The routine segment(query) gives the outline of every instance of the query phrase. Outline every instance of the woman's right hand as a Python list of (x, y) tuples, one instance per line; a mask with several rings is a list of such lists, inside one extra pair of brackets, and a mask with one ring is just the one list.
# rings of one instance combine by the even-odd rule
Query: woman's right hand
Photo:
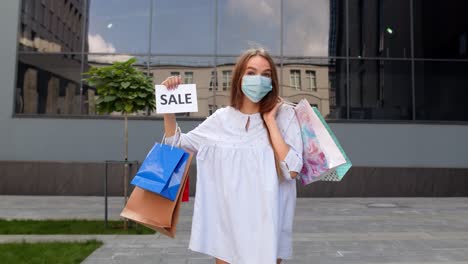
[(182, 84), (182, 78), (179, 76), (171, 76), (165, 79), (161, 84), (167, 86), (165, 87), (169, 90), (172, 90), (177, 88), (179, 84)]

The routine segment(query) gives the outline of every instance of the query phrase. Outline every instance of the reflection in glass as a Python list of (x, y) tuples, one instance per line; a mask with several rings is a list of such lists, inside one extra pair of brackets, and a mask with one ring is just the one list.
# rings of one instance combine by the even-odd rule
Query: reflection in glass
[(214, 26), (215, 4), (215, 0), (180, 1), (166, 0), (153, 0), (152, 41), (151, 53), (162, 54), (214, 54), (215, 24)]
[(273, 55), (280, 54), (280, 40), (281, 36), (280, 32), (281, 28), (280, 23), (280, 0), (267, 0), (261, 1), (238, 0), (234, 1), (218, 1), (218, 54), (227, 54), (236, 55), (247, 49), (261, 46), (268, 50)]
[(99, 53), (148, 53), (149, 46), (150, 0), (89, 0), (89, 10), (87, 43), (86, 52)]
[(335, 60), (321, 59), (295, 58), (286, 58), (283, 62), (281, 92), (283, 98), (294, 103), (298, 103), (301, 99), (306, 98), (310, 104), (317, 107), (324, 117), (334, 119), (340, 115), (336, 112), (341, 110), (336, 103), (335, 81), (336, 75), (336, 64)]
[(216, 68), (214, 72), (212, 72), (216, 75), (212, 77), (216, 79), (215, 83), (214, 100), (215, 98), (214, 107), (217, 109), (223, 107), (229, 106), (230, 104), (231, 82), (233, 71), (237, 57), (225, 57), (221, 59), (218, 57)]
[(65, 1), (49, 1), (23, 0), (19, 37), (19, 51), (26, 51), (49, 52), (81, 52), (83, 39), (86, 34), (82, 33), (85, 0)]
[(468, 77), (467, 72), (468, 66), (468, 62), (452, 62), (430, 61), (417, 61), (415, 64), (416, 113), (416, 119), (421, 120), (437, 120), (460, 121), (468, 121), (468, 109), (467, 105), (468, 91)]
[[(93, 55), (87, 54), (84, 58), (84, 72), (89, 71), (91, 67), (103, 67), (108, 66), (115, 62), (123, 62), (133, 57), (134, 57), (138, 60), (133, 66), (137, 69), (145, 73), (148, 73), (148, 56), (140, 56), (118, 55)], [(82, 114), (95, 115), (96, 113), (96, 106), (95, 102), (99, 95), (97, 92), (95, 87), (90, 86), (85, 82), (83, 82), (82, 87)], [(148, 113), (144, 111), (139, 112), (131, 115), (147, 115)], [(110, 114), (116, 116), (121, 116), (121, 113), (115, 112)]]
[(415, 57), (420, 58), (443, 58), (468, 59), (468, 21), (466, 18), (468, 7), (468, 1), (464, 0), (430, 1), (414, 0), (414, 27)]
[(349, 45), (350, 55), (356, 57), (380, 57), (411, 58), (411, 44), (410, 1), (406, 0), (349, 0)]
[(319, 1), (284, 1), (284, 10), (283, 53), (287, 56), (337, 56), (339, 51), (337, 49), (338, 41), (343, 41), (344, 37), (338, 34), (346, 31), (339, 31), (338, 28), (344, 19), (344, 12), (340, 13), (341, 3), (344, 7), (344, 1), (332, 0), (323, 0)]
[(210, 116), (209, 105), (212, 105), (214, 110), (216, 105), (214, 98), (212, 71), (214, 73), (214, 57), (185, 57), (157, 56), (151, 57), (150, 68), (150, 74), (153, 78), (155, 84), (160, 84), (173, 73), (179, 73), (184, 83), (191, 83), (196, 84), (197, 88), (198, 105), (199, 111), (196, 113), (184, 113), (178, 114), (179, 116), (202, 117)]
[[(280, 94), (288, 100), (295, 102), (305, 97), (329, 119), (368, 119), (407, 120), (413, 118), (411, 59), (411, 14), (414, 20), (414, 54), (416, 58), (468, 59), (468, 20), (464, 19), (468, 4), (466, 0), (449, 0), (442, 2), (415, 0), (352, 0), (288, 1), (274, 0), (254, 1), (244, 0), (228, 1), (210, 0), (188, 1), (152, 0), (77, 0), (55, 1), (22, 0), (18, 38), (19, 48), (15, 113), (64, 114), (94, 114), (96, 93), (94, 88), (81, 83), (81, 67), (85, 72), (92, 66), (104, 66), (116, 61), (125, 61), (133, 54), (139, 54), (137, 67), (153, 77), (155, 83), (160, 83), (169, 75), (180, 75), (185, 83), (196, 83), (199, 90), (200, 112), (182, 115), (206, 117), (219, 108), (228, 105), (233, 68), (239, 54), (245, 49), (261, 46), (266, 48), (274, 57), (281, 83)], [(463, 100), (466, 96), (466, 71), (462, 62), (421, 61), (415, 60), (415, 117), (420, 120), (468, 120)], [(347, 59), (334, 59), (346, 56), (348, 48), (351, 57), (347, 66)], [(346, 46), (346, 28), (349, 28), (349, 47)], [(65, 54), (46, 56), (47, 51)], [(380, 57), (381, 60), (368, 59), (364, 57)], [(150, 59), (148, 52), (156, 53)], [(345, 75), (348, 65), (350, 76)], [(413, 14), (409, 13), (413, 2)]]
[(35, 114), (81, 114), (81, 109), (80, 104), (82, 100), (80, 97), (80, 70), (81, 64), (79, 55), (72, 55), (20, 54), (18, 64), (16, 94), (16, 100), (15, 105), (16, 113)]
[(411, 63), (409, 61), (383, 60), (351, 60), (350, 65), (350, 119), (366, 119), (383, 120), (387, 119), (394, 120), (407, 120), (412, 119)]
[(229, 90), (231, 86), (232, 72), (234, 70), (230, 69), (228, 70), (222, 70), (222, 90), (225, 91)]
[(184, 84), (192, 84), (193, 82), (193, 71), (185, 71), (183, 75), (184, 80)]

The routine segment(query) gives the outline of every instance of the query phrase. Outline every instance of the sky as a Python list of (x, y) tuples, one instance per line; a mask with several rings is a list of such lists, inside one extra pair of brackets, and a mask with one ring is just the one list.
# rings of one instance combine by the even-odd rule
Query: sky
[[(149, 33), (150, 29), (150, 1), (153, 1), (153, 18), (151, 22), (151, 53), (211, 55), (215, 53), (215, 42), (218, 54), (235, 55), (248, 48), (259, 46), (265, 47), (274, 55), (279, 55), (281, 47), (280, 0), (218, 0), (218, 13), (215, 17), (215, 0), (90, 0), (89, 30), (88, 35), (90, 52), (109, 53), (135, 53), (146, 54), (150, 45)], [(284, 0), (284, 13), (283, 54), (289, 56), (328, 56), (329, 13), (329, 0)], [(216, 29), (218, 34), (217, 42), (215, 41)], [(215, 28), (216, 18), (219, 26)], [(126, 58), (124, 54), (122, 59)]]

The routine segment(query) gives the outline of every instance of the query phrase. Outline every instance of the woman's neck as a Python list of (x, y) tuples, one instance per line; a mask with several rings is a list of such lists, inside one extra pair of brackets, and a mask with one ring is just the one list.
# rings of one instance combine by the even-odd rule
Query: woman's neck
[(243, 103), (241, 109), (240, 107), (239, 111), (245, 114), (253, 114), (258, 113), (260, 109), (260, 105), (258, 103), (254, 103), (251, 101), (246, 97), (244, 97)]

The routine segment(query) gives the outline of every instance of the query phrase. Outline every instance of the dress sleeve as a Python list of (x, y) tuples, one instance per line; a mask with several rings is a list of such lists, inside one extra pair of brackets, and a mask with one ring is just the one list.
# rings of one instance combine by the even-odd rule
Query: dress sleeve
[(216, 123), (217, 118), (216, 117), (216, 111), (204, 121), (195, 128), (187, 133), (181, 133), (179, 128), (176, 130), (176, 134), (172, 136), (165, 139), (165, 144), (177, 144), (177, 146), (188, 150), (195, 153), (198, 151), (201, 145), (210, 140), (210, 135), (215, 131), (217, 126)]
[(294, 115), (288, 127), (284, 132), (283, 137), (286, 143), (291, 148), (283, 161), (280, 161), (280, 167), (284, 176), (288, 180), (292, 180), (290, 172), (300, 172), (302, 168), (303, 164), (302, 156), (303, 150), (303, 146), (300, 128), (299, 123), (297, 119)]

